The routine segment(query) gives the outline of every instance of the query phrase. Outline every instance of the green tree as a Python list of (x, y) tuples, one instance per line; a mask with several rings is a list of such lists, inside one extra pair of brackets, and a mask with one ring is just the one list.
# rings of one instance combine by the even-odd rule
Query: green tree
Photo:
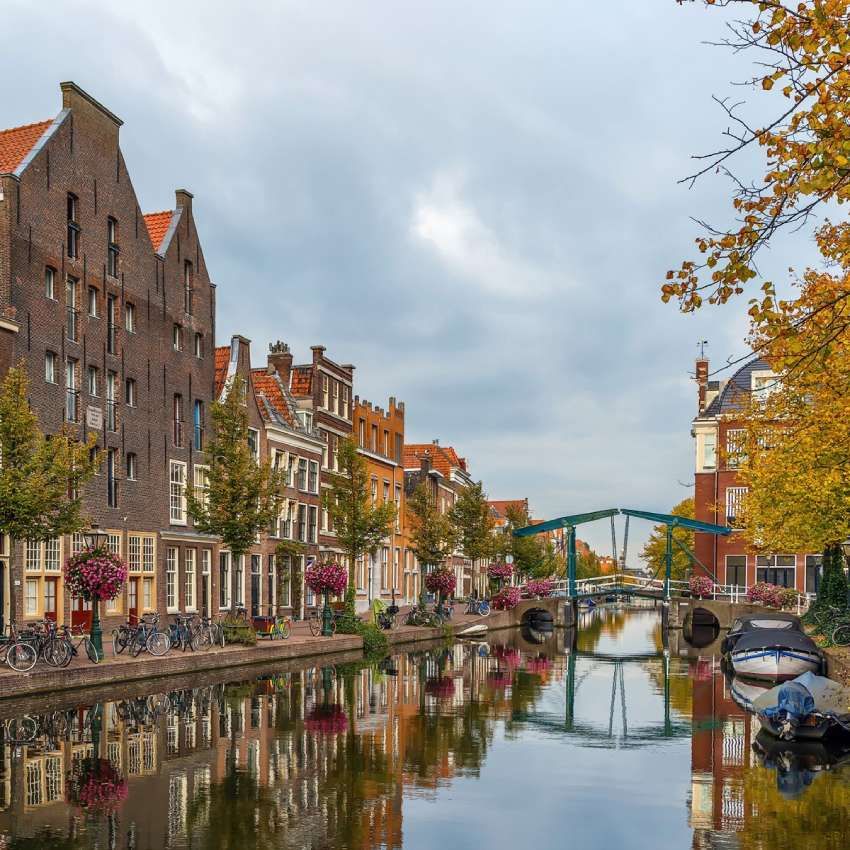
[(823, 574), (814, 608), (820, 610), (834, 607), (845, 610), (848, 604), (847, 595), (847, 579), (844, 571), (845, 563), (845, 558), (841, 544), (832, 544), (825, 547), (823, 555)]
[[(213, 437), (207, 447), (208, 469), (205, 489), (196, 491), (187, 487), (186, 496), (188, 510), (198, 531), (218, 536), (229, 551), (235, 565), (253, 546), (259, 533), (268, 529), (278, 515), (284, 485), (283, 474), (275, 471), (267, 460), (258, 460), (252, 451), (248, 438), (247, 384), (240, 375), (234, 375), (223, 399), (212, 404)], [(235, 567), (231, 572), (231, 611), (235, 606), (237, 595)]]
[[(70, 429), (64, 428), (58, 435), (45, 435), (40, 429), (36, 415), (30, 408), (27, 400), (28, 380), (24, 365), (10, 368), (0, 387), (0, 531), (11, 538), (8, 566), (12, 588), (16, 579), (15, 544), (26, 539), (44, 541), (79, 531), (87, 524), (82, 512), (81, 490), (95, 472), (100, 458), (93, 450), (97, 439), (93, 434), (87, 443), (77, 441)], [(10, 614), (13, 621), (16, 616), (14, 592), (10, 600)]]
[[(654, 527), (640, 555), (646, 566), (653, 573), (663, 578), (665, 569), (665, 561), (667, 526), (662, 523)], [(672, 571), (671, 578), (676, 579), (682, 579), (686, 577), (692, 563), (690, 557), (674, 543), (673, 548)], [(694, 499), (690, 497), (685, 499), (672, 508), (671, 513), (676, 516), (694, 519)], [(679, 541), (693, 551), (694, 543), (694, 531), (680, 527), (675, 527), (673, 531), (674, 541)]]
[(538, 574), (545, 563), (545, 544), (542, 535), (533, 535), (525, 537), (514, 537), (512, 533), (515, 529), (523, 528), (529, 525), (529, 513), (522, 503), (517, 502), (508, 505), (505, 512), (506, 516), (505, 536), (502, 542), (502, 554), (511, 556), (515, 572), (521, 580)]
[(425, 483), (417, 486), (407, 500), (407, 504), (410, 532), (410, 546), (420, 564), (420, 606), (424, 608), (424, 577), (428, 569), (440, 565), (454, 550), (457, 544), (457, 529), (449, 516), (440, 512)]
[(576, 574), (577, 579), (583, 579), (592, 578), (601, 575), (602, 571), (600, 559), (597, 553), (591, 550), (586, 553), (580, 551), (577, 555)]
[(477, 565), (493, 553), (493, 532), (494, 520), (481, 481), (464, 489), (452, 509), (450, 516), (455, 525), (461, 550), (465, 556), (472, 561), (473, 586), (477, 586)]
[(339, 460), (340, 472), (330, 474), (331, 487), (327, 489), (323, 497), (324, 505), (332, 521), (338, 542), (348, 559), (349, 579), (346, 595), (346, 610), (353, 616), (355, 599), (354, 574), (357, 560), (367, 554), (374, 554), (383, 541), (391, 532), (396, 516), (395, 506), (390, 502), (379, 504), (372, 502), (370, 490), (370, 475), (365, 458), (359, 453), (356, 442), (351, 437), (339, 442)]

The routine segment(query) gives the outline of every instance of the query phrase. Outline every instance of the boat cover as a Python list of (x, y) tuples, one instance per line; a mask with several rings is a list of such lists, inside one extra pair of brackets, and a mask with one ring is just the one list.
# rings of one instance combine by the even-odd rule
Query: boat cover
[(736, 654), (743, 651), (750, 651), (760, 649), (780, 649), (797, 650), (820, 655), (820, 651), (812, 639), (801, 632), (794, 630), (757, 629), (743, 634), (735, 644), (733, 651)]
[(776, 686), (753, 700), (753, 708), (757, 713), (773, 720), (783, 729), (783, 736), (793, 734), (793, 729), (812, 714), (821, 715), (831, 719), (846, 729), (850, 728), (850, 689), (826, 677), (818, 676), (811, 672), (806, 672), (795, 679)]
[(766, 610), (762, 613), (745, 615), (737, 618), (730, 629), (730, 633), (743, 632), (759, 629), (773, 628), (783, 630), (792, 629), (802, 631), (800, 618), (796, 615), (784, 612)]

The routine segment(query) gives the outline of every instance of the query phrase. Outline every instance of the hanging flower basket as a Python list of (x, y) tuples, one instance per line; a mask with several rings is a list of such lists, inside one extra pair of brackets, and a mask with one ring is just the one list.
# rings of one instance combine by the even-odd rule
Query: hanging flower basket
[(66, 795), (69, 803), (86, 812), (101, 813), (111, 813), (128, 797), (127, 781), (109, 759), (90, 757), (86, 757), (75, 763), (68, 776), (66, 788)]
[(445, 567), (441, 567), (427, 574), (424, 581), (426, 589), (430, 592), (441, 595), (444, 598), (450, 597), (454, 593), (456, 586), (456, 578), (453, 571)]
[(333, 704), (319, 705), (314, 706), (305, 720), (305, 729), (314, 734), (339, 734), (345, 732), (348, 727), (348, 719), (343, 708), (340, 704), (334, 703)]
[(526, 585), (526, 590), (529, 596), (539, 598), (544, 598), (550, 596), (552, 589), (552, 583), (550, 579), (544, 579), (540, 580), (529, 580)]
[(707, 576), (700, 575), (691, 577), (689, 581), (689, 589), (692, 596), (699, 598), (706, 598), (712, 595), (714, 588), (714, 584), (711, 578)]
[(425, 690), (427, 694), (438, 699), (450, 699), (454, 696), (455, 688), (453, 677), (443, 676), (442, 677), (434, 678), (427, 681), (425, 686)]
[(490, 602), (491, 606), (494, 610), (511, 610), (517, 606), (521, 598), (521, 590), (517, 587), (505, 587), (492, 597)]
[(64, 578), (66, 586), (72, 595), (82, 598), (87, 601), (102, 600), (112, 600), (118, 596), (127, 577), (127, 565), (120, 557), (103, 548), (86, 548), (68, 559), (64, 566)]
[(501, 582), (509, 581), (513, 574), (513, 567), (511, 564), (498, 562), (491, 564), (488, 568), (488, 575), (491, 580)]
[(348, 584), (348, 572), (346, 568), (335, 562), (321, 564), (314, 564), (305, 571), (305, 582), (309, 589), (321, 596), (326, 593), (337, 596), (343, 595)]

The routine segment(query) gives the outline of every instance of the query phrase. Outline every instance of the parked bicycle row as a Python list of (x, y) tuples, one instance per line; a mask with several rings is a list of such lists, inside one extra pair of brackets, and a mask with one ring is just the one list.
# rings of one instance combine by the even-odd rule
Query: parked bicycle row
[(40, 620), (19, 628), (15, 623), (10, 623), (0, 639), (0, 662), (4, 661), (9, 667), (18, 672), (28, 672), (40, 661), (55, 668), (66, 668), (76, 656), (85, 655), (91, 662), (96, 663), (100, 660), (100, 655), (88, 634), (85, 633), (82, 626), (58, 625), (50, 620)]

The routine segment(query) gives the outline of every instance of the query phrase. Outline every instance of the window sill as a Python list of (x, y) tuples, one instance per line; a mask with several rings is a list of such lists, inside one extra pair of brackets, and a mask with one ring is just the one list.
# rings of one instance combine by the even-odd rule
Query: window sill
[(171, 606), (172, 607), (167, 607), (166, 610), (167, 614), (172, 614), (179, 613), (179, 607)]

